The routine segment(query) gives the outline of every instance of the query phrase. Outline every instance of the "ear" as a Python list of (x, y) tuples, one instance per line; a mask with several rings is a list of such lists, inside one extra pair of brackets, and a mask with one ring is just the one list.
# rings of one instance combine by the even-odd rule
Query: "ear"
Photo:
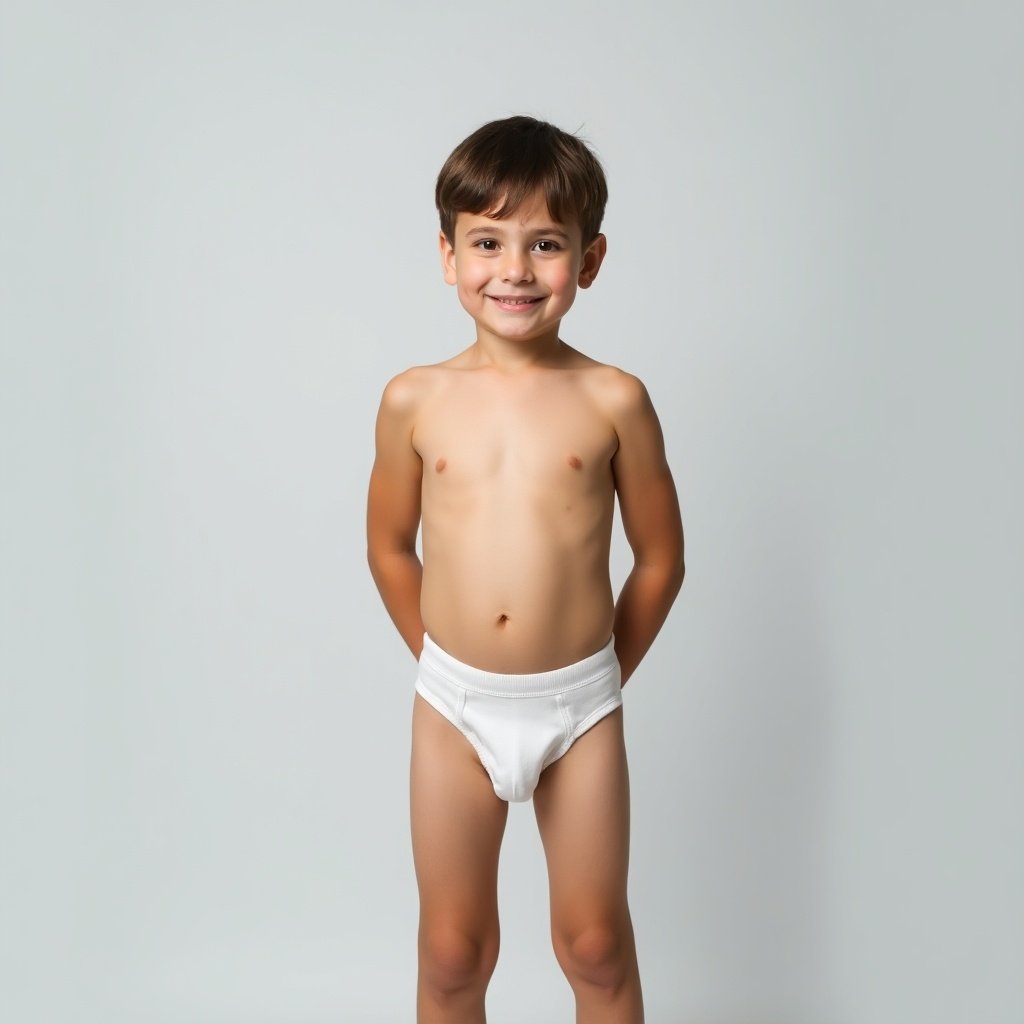
[(599, 233), (584, 251), (578, 279), (579, 288), (589, 288), (596, 277), (605, 257), (607, 249), (606, 237)]
[(451, 285), (456, 284), (455, 265), (455, 255), (453, 247), (442, 230), (439, 234), (439, 247), (445, 282)]

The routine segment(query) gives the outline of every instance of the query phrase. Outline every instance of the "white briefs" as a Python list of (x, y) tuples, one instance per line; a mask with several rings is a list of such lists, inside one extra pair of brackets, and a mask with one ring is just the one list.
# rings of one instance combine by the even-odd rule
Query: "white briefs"
[(560, 668), (532, 674), (509, 674), (489, 672), (462, 663), (443, 650), (425, 633), (415, 687), (417, 692), (466, 736), (490, 777), (497, 795), (505, 801), (529, 801), (544, 769), (568, 751), (575, 740), (606, 715), (622, 705), (620, 667), (614, 651), (614, 635), (599, 651), (580, 661)]

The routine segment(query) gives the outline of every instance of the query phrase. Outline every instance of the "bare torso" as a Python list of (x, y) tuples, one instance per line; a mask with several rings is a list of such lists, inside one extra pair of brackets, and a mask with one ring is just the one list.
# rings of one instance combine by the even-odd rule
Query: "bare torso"
[(418, 370), (424, 381), (411, 440), (422, 461), (422, 532), (423, 566), (421, 613), (426, 633), (455, 658), (485, 670), (505, 672), (538, 672), (579, 661), (601, 648), (611, 635), (615, 610), (608, 565), (615, 492), (611, 462), (619, 442), (608, 415), (602, 411), (602, 386), (616, 370), (576, 353), (568, 366), (505, 374), (490, 367), (467, 367), (461, 357)]

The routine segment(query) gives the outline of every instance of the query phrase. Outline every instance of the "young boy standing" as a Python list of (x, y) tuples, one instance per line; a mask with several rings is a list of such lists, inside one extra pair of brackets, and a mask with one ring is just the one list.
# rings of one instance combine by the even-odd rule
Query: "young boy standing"
[[(498, 955), (497, 868), (509, 802), (532, 799), (549, 871), (553, 946), (576, 998), (578, 1024), (637, 1024), (643, 1020), (641, 988), (627, 897), (629, 802), (621, 691), (659, 632), (684, 578), (683, 537), (677, 498), (657, 417), (640, 379), (581, 354), (559, 338), (560, 324), (577, 293), (595, 280), (607, 248), (600, 228), (608, 192), (595, 155), (577, 138), (532, 117), (514, 117), (484, 125), (455, 149), (442, 169), (436, 186), (442, 270), (477, 327), (475, 343), (445, 362), (408, 369), (388, 382), (380, 404), (368, 504), (368, 554), (371, 571), (388, 612), (418, 662), (412, 726), (411, 825), (420, 906), (418, 1024), (483, 1024), (485, 992)], [(610, 583), (609, 556), (615, 496), (635, 563), (616, 601)], [(423, 562), (416, 555), (416, 540), (421, 518)]]

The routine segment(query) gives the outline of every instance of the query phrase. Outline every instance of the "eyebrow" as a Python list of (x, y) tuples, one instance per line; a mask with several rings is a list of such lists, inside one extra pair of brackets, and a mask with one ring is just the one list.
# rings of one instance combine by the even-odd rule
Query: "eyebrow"
[[(557, 236), (567, 241), (571, 240), (569, 235), (561, 229), (553, 226), (533, 230), (531, 233), (537, 236)], [(478, 227), (469, 230), (466, 234), (467, 238), (479, 235), (486, 236), (490, 236), (503, 233), (500, 228), (486, 227)]]

